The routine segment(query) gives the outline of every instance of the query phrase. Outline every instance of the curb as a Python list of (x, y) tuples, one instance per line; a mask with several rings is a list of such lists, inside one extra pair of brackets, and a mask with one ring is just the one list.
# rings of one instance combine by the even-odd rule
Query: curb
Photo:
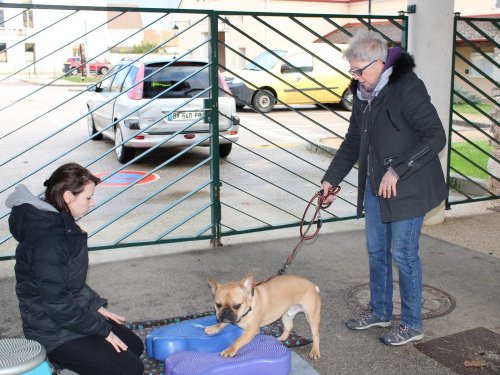
[(52, 87), (81, 87), (85, 88), (89, 85), (92, 83), (67, 82), (63, 82), (59, 83), (55, 82), (49, 83), (52, 81), (46, 82), (42, 82), (29, 79), (27, 79), (21, 78), (20, 80), (26, 83), (40, 86), (44, 86), (48, 85)]
[(307, 144), (307, 150), (311, 152), (316, 153), (323, 154), (329, 156), (333, 156), (335, 155), (342, 140), (341, 138), (331, 137), (327, 137), (329, 138), (324, 138), (320, 139), (316, 142), (310, 143)]

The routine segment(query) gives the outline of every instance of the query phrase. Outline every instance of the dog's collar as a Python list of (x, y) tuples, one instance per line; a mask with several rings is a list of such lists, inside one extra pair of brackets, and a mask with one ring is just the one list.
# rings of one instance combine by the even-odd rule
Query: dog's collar
[[(252, 307), (250, 306), (248, 310), (243, 314), (237, 322), (234, 323), (239, 323), (242, 319), (252, 311)], [(253, 299), (254, 293), (254, 289), (253, 287), (251, 293)]]
[(245, 314), (243, 314), (237, 322), (234, 323), (239, 323), (244, 317), (252, 311), (252, 308), (251, 305)]

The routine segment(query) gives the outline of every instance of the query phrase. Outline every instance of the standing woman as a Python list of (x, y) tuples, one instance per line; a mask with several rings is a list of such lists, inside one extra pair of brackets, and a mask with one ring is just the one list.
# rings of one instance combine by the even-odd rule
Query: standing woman
[(353, 108), (346, 137), (332, 161), (322, 180), (322, 187), (325, 192), (333, 185), (338, 185), (354, 166), (358, 162), (358, 187), (357, 216), (361, 217), (364, 209), (370, 276), (370, 301), (367, 309), (346, 323), (348, 329), (357, 330), (390, 326), (393, 312), (393, 285), (392, 262), (397, 264), (401, 297), (401, 322), (392, 330), (382, 334), (379, 339), (386, 345), (403, 345), (423, 338), (422, 309), (422, 267), (418, 253), (421, 228), (425, 214), (442, 202), (448, 192), (438, 155), (446, 143), (446, 136), (441, 122), (423, 83), (412, 70), (415, 66), (413, 57), (397, 48), (389, 48), (381, 34), (366, 30), (354, 36), (344, 54), (350, 65), (352, 77), (351, 90), (354, 94)]
[(68, 163), (58, 168), (45, 183), (45, 199), (41, 200), (29, 192), (25, 186), (19, 185), (7, 199), (6, 204), (12, 211), (9, 218), (10, 231), (18, 242), (15, 267), (16, 289), (25, 337), (40, 342), (47, 350), (49, 359), (55, 363), (79, 374), (100, 375), (138, 375), (143, 373), (143, 364), (139, 358), (144, 349), (142, 340), (121, 324), (126, 319), (106, 309), (107, 300), (101, 297), (86, 284), (88, 261), (87, 234), (76, 224), (75, 219), (84, 215), (94, 204), (94, 190), (100, 180), (83, 167), (75, 163)]

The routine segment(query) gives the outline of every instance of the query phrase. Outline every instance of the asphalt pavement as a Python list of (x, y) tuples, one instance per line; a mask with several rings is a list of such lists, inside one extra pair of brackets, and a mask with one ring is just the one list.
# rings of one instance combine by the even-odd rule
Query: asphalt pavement
[[(296, 227), (285, 230), (224, 238), (222, 247), (212, 248), (206, 241), (117, 250), (109, 250), (91, 253), (89, 284), (110, 302), (110, 309), (126, 316), (130, 322), (187, 315), (212, 310), (211, 294), (207, 282), (209, 276), (223, 282), (243, 277), (247, 272), (254, 272), (256, 279), (264, 279), (279, 269), (299, 238)], [(289, 271), (309, 278), (320, 287), (322, 299), (321, 358), (314, 362), (307, 358), (311, 346), (293, 348), (293, 374), (347, 375), (352, 374), (457, 374), (425, 354), (411, 344), (399, 348), (383, 346), (377, 338), (384, 329), (374, 329), (358, 332), (349, 331), (344, 324), (358, 306), (365, 302), (368, 278), (367, 259), (364, 241), (363, 220), (325, 224), (317, 239), (304, 243)], [(498, 234), (492, 229), (500, 227), (500, 215), (497, 202), (476, 204), (483, 207), (474, 210), (472, 205), (455, 216), (448, 211), (445, 223), (431, 227), (432, 235), (422, 234), (420, 251), (424, 269), (424, 277), (431, 316), (425, 320), (425, 335), (424, 342), (475, 328), (483, 327), (498, 334), (500, 330), (500, 258), (491, 250), (498, 248)], [(1, 298), (0, 331), (2, 337), (19, 337), (22, 332), (12, 276), (13, 261), (1, 263), (0, 294)], [(464, 218), (476, 224), (460, 236), (443, 239), (463, 224)], [(296, 317), (295, 331), (309, 337), (310, 331), (302, 314)], [(473, 246), (460, 242), (468, 236), (481, 239), (478, 252)], [(432, 306), (435, 291), (439, 293), (437, 299), (449, 300), (440, 306)], [(485, 371), (480, 374), (498, 373)]]

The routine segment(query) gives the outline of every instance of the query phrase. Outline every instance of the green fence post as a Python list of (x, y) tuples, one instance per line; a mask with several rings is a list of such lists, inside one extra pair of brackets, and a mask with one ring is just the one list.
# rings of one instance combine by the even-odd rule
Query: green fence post
[(213, 11), (208, 14), (210, 27), (210, 68), (210, 85), (211, 83), (209, 116), (210, 122), (210, 132), (211, 136), (210, 145), (210, 152), (212, 157), (211, 162), (211, 177), (212, 181), (211, 186), (212, 212), (212, 233), (213, 237), (210, 243), (214, 246), (222, 246), (221, 237), (222, 230), (221, 225), (221, 210), (220, 189), (221, 187), (219, 161), (219, 131), (218, 98), (219, 93), (218, 70), (218, 13)]
[(401, 17), (403, 29), (401, 32), (401, 48), (406, 51), (408, 47), (408, 16), (406, 16), (404, 11), (400, 11), (399, 14)]

